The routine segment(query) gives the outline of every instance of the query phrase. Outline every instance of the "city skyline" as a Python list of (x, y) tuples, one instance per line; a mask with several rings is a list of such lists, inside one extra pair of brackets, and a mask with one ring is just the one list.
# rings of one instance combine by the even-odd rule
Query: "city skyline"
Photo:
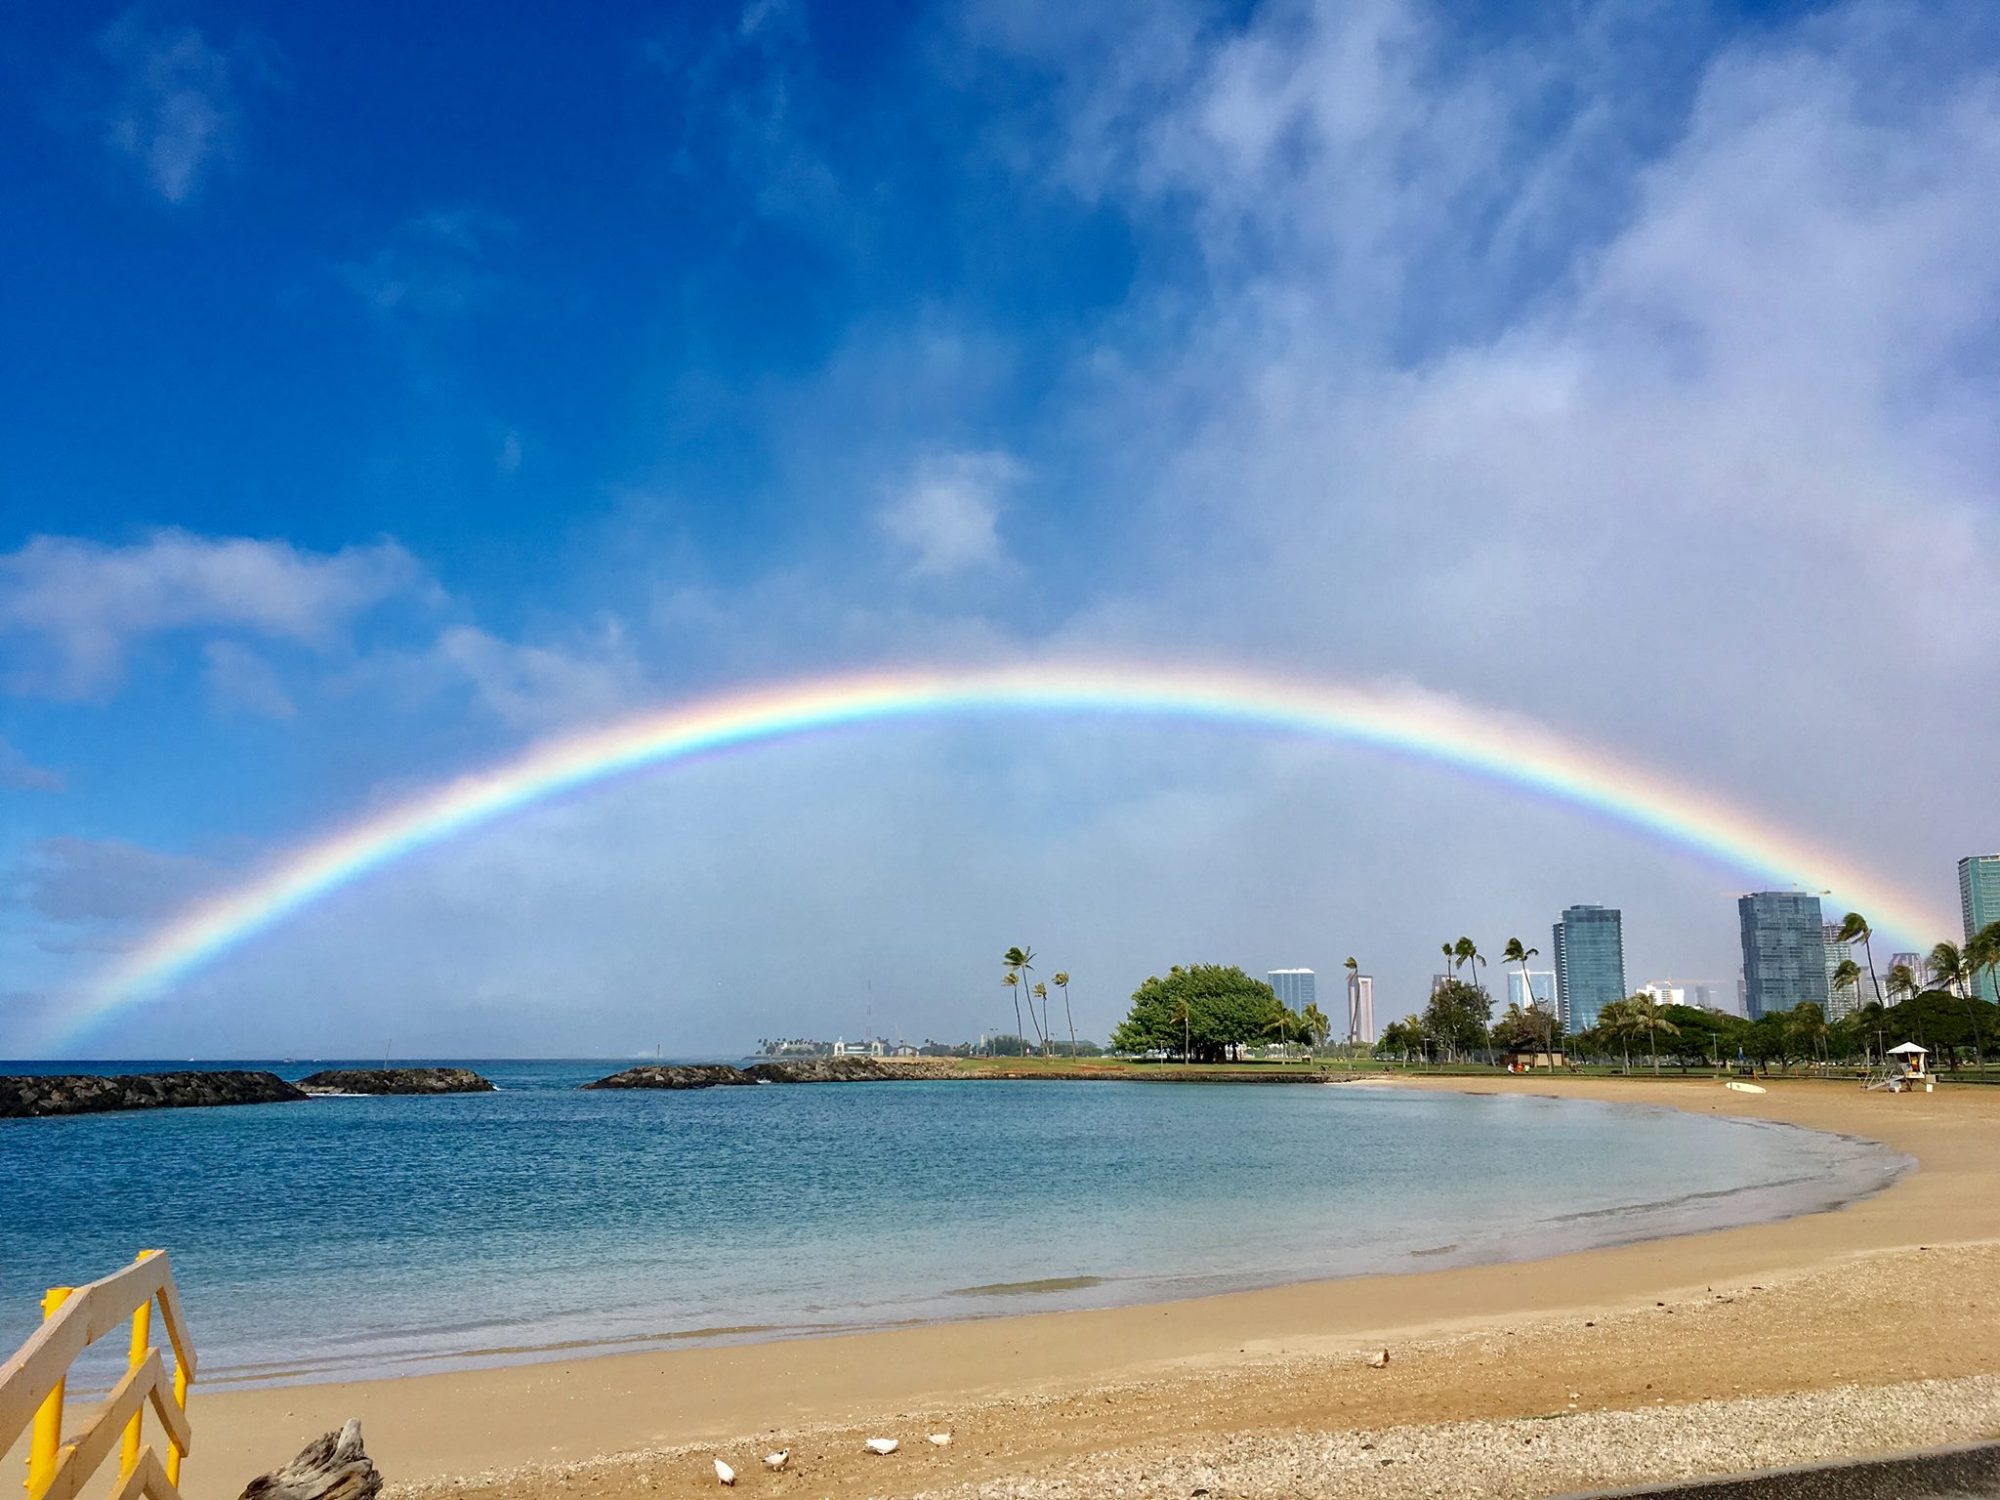
[[(1397, 1014), (1420, 1005), (1441, 936), (1534, 937), (1581, 894), (1624, 910), (1627, 975), (1729, 974), (1741, 955), (1725, 892), (1857, 882), (1886, 952), (1957, 933), (1956, 860), (2000, 843), (1987, 646), (2000, 632), (1992, 260), (1963, 248), (2000, 239), (1989, 22), (1977, 7), (1496, 7), (1009, 7), (602, 4), (555, 31), (390, 9), (189, 4), (41, 7), (15, 32), (0, 151), (18, 220), (0, 262), (18, 297), (0, 373), (13, 423), (0, 546), (0, 1056), (322, 1055), (378, 1034), (428, 1054), (690, 1051), (828, 1029), (828, 974), (870, 982), (913, 1035), (975, 1031), (973, 976), (993, 932), (1037, 934), (1074, 974), (1079, 1026), (1104, 1035), (1135, 984), (1174, 960), (1293, 954), (1335, 975), (1328, 912)], [(1105, 692), (1022, 712), (815, 718), (826, 683), (1023, 673), (1045, 686), (1063, 663), (1093, 667)], [(760, 727), (538, 783), (482, 821), (467, 804), (509, 770), (617, 725), (793, 691)], [(1145, 711), (1128, 689), (1144, 673), (1347, 693), (1344, 739), (1284, 718)], [(1781, 640), (1907, 701), (1957, 704), (1953, 733), (1922, 736), (1775, 662)], [(1665, 574), (1704, 607), (1662, 618), (1632, 605)], [(409, 57), (454, 58), (412, 89)]]

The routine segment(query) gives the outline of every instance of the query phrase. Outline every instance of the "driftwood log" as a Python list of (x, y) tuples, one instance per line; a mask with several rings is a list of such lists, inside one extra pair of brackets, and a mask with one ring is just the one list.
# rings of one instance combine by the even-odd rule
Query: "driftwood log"
[(363, 1450), (360, 1420), (351, 1418), (336, 1432), (329, 1432), (316, 1439), (284, 1466), (250, 1481), (240, 1500), (375, 1500), (382, 1488), (382, 1477)]

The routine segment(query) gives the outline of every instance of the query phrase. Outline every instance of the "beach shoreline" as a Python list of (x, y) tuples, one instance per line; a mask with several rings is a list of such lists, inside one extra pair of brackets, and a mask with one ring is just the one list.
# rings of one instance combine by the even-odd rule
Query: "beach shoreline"
[[(188, 1494), (225, 1497), (346, 1416), (358, 1416), (391, 1483), (485, 1489), (501, 1500), (581, 1464), (600, 1494), (651, 1493), (714, 1478), (685, 1454), (819, 1436), (831, 1446), (814, 1468), (815, 1494), (877, 1494), (1051, 1471), (1081, 1454), (1124, 1455), (1262, 1430), (1343, 1431), (1456, 1421), (1502, 1421), (1717, 1396), (1751, 1399), (1858, 1384), (1976, 1379), (2000, 1373), (2000, 1329), (1990, 1302), (1949, 1290), (2000, 1280), (2000, 1092), (1968, 1087), (1888, 1100), (1841, 1084), (1777, 1080), (1766, 1095), (1735, 1094), (1707, 1080), (1495, 1078), (1390, 1079), (1380, 1086), (1603, 1099), (1786, 1123), (1883, 1142), (1920, 1164), (1885, 1190), (1828, 1212), (1545, 1258), (1284, 1286), (1181, 1301), (915, 1325), (804, 1339), (611, 1354), (399, 1379), (200, 1393)], [(844, 1433), (895, 1421), (907, 1446), (921, 1424), (993, 1426), (991, 1434), (867, 1468), (840, 1458)], [(1951, 1296), (1971, 1336), (1903, 1339), (1914, 1295)], [(1464, 1379), (1465, 1349), (1497, 1338), (1506, 1346), (1472, 1358), (1483, 1378)], [(1404, 1350), (1385, 1371), (1361, 1366), (1362, 1349)], [(1771, 1324), (1815, 1331), (1773, 1343)], [(1702, 1370), (1724, 1358), (1731, 1378)]]

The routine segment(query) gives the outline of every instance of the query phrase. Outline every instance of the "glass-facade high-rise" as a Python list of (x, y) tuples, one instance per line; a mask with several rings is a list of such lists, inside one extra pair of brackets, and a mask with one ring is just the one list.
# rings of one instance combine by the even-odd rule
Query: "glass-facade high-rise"
[(1294, 968), (1267, 972), (1267, 980), (1281, 1004), (1296, 1013), (1316, 1003), (1316, 976), (1314, 970), (1307, 968)]
[[(1969, 945), (1975, 934), (1988, 925), (2000, 920), (2000, 854), (1962, 858), (1958, 866), (1965, 943)], [(1999, 1000), (1995, 979), (1990, 970), (1982, 970), (1977, 979), (1977, 994), (1989, 1002)]]
[(1824, 925), (1818, 896), (1798, 892), (1762, 892), (1739, 897), (1746, 1016), (1753, 1021), (1809, 1001), (1826, 1009), (1829, 999)]
[(1522, 970), (1511, 968), (1506, 971), (1508, 1003), (1526, 1009), (1532, 1005), (1546, 1011), (1553, 1007), (1555, 999), (1555, 975), (1553, 971), (1527, 971), (1525, 987)]
[(1574, 1034), (1594, 1027), (1603, 1007), (1626, 996), (1621, 914), (1620, 910), (1582, 903), (1565, 909), (1553, 930), (1556, 999), (1559, 1019), (1567, 1033)]

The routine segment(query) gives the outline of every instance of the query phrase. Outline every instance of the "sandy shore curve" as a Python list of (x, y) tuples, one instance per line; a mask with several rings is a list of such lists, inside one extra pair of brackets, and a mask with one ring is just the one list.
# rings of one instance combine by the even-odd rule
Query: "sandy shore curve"
[[(1914, 1158), (1919, 1167), (1882, 1192), (1831, 1212), (1527, 1261), (1302, 1284), (1176, 1302), (892, 1328), (833, 1337), (631, 1353), (383, 1381), (199, 1393), (185, 1489), (194, 1500), (225, 1500), (319, 1433), (355, 1415), (392, 1486), (472, 1491), (500, 1500), (579, 1489), (608, 1499), (715, 1490), (708, 1454), (724, 1454), (743, 1476), (738, 1489), (818, 1495), (1407, 1494), (1417, 1468), (1457, 1462), (1460, 1484), (1435, 1493), (1548, 1494), (1675, 1471), (1712, 1472), (1828, 1451), (1875, 1451), (2000, 1432), (2000, 1086), (1941, 1086), (1935, 1095), (1865, 1095), (1852, 1083), (1774, 1080), (1763, 1096), (1670, 1076), (1654, 1079), (1399, 1079), (1386, 1086), (1597, 1099), (1772, 1121), (1876, 1139)], [(862, 1436), (900, 1435), (904, 1448), (887, 1460), (861, 1453)], [(795, 1454), (787, 1475), (763, 1474), (756, 1455), (788, 1445)], [(1624, 1441), (1584, 1439), (1613, 1416), (1631, 1427)], [(1541, 1442), (1543, 1462), (1495, 1464), (1479, 1450), (1512, 1457)], [(1664, 1438), (1697, 1412), (1700, 1445)], [(1731, 1426), (1768, 1432), (1765, 1444), (1725, 1440)], [(1388, 1367), (1369, 1369), (1362, 1352), (1387, 1348)], [(932, 1447), (924, 1435), (948, 1428), (952, 1445)], [(1829, 1414), (1816, 1440), (1806, 1410)], [(1799, 1405), (1788, 1419), (1757, 1404)]]

